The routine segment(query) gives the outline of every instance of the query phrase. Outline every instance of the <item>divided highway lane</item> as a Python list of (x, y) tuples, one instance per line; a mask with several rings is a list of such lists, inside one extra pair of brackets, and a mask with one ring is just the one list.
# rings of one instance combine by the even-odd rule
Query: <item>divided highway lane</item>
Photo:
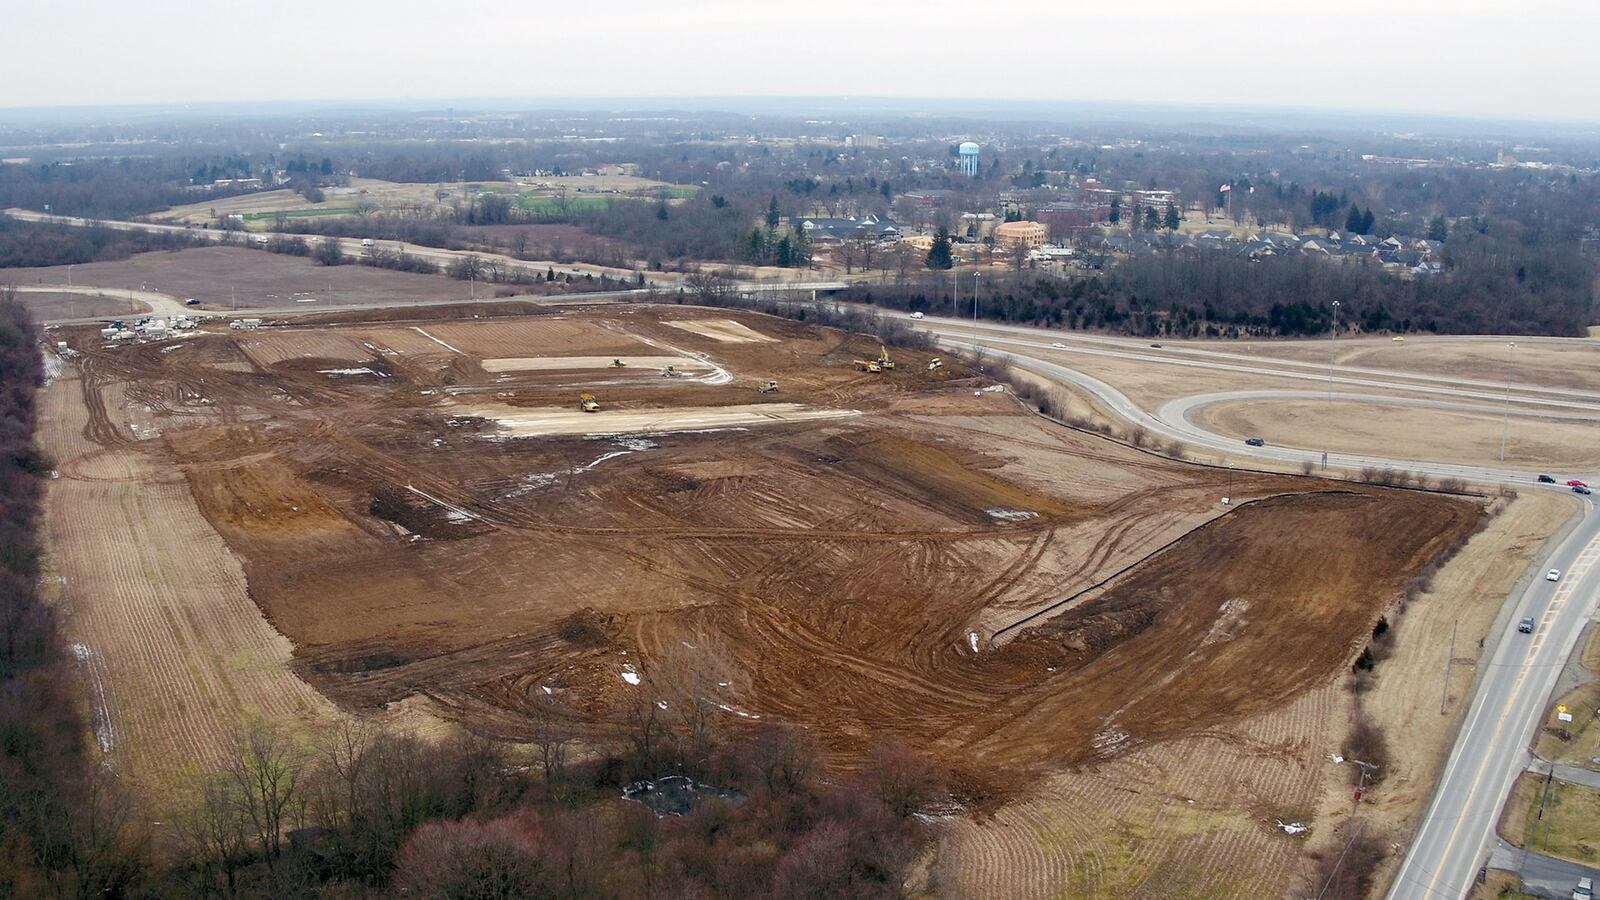
[[(1247, 456), (1295, 465), (1309, 462), (1320, 467), (1323, 455), (1321, 451), (1279, 446), (1249, 447), (1239, 439), (1207, 431), (1187, 420), (1183, 413), (1183, 399), (1163, 406), (1164, 414), (1149, 414), (1115, 387), (1073, 368), (1011, 350), (1001, 351), (1013, 364), (1056, 381), (1081, 388), (1120, 418), (1143, 427), (1153, 436), (1238, 456)], [(1400, 469), (1442, 478), (1451, 477), (1491, 483), (1505, 483), (1528, 487), (1534, 476), (1526, 470), (1507, 467), (1453, 464), (1427, 460), (1409, 460), (1329, 452), (1326, 459), (1330, 467), (1354, 472), (1372, 466)], [(958, 349), (969, 350), (981, 346), (993, 352), (995, 347), (987, 343), (975, 345), (966, 339), (947, 336), (941, 332), (942, 344)], [(1229, 395), (1208, 395), (1209, 403)]]
[[(1388, 896), (1392, 900), (1460, 900), (1471, 888), (1511, 786), (1530, 758), (1528, 748), (1545, 710), (1546, 702), (1586, 622), (1594, 614), (1600, 591), (1600, 573), (1594, 566), (1600, 559), (1600, 517), (1593, 515), (1593, 504), (1585, 499), (1584, 519), (1548, 559), (1547, 567), (1563, 570), (1562, 581), (1553, 584), (1536, 574), (1513, 609), (1510, 629), (1501, 639), (1480, 678), (1477, 691), (1429, 807)], [(1513, 624), (1523, 616), (1532, 616), (1536, 623), (1533, 635), (1516, 633)]]
[[(1528, 748), (1556, 680), (1600, 598), (1600, 517), (1586, 498), (1579, 523), (1546, 559), (1535, 564), (1506, 621), (1506, 631), (1483, 667), (1470, 706), (1433, 797), (1388, 895), (1390, 900), (1460, 900), (1471, 888), (1514, 780), (1529, 762)], [(1001, 339), (1015, 365), (1083, 389), (1116, 415), (1144, 427), (1157, 436), (1243, 455), (1289, 462), (1320, 461), (1320, 453), (1290, 448), (1243, 446), (1241, 441), (1202, 430), (1187, 419), (1189, 410), (1230, 393), (1167, 403), (1164, 415), (1150, 415), (1114, 387), (1065, 365), (1027, 355), (1029, 349), (1052, 349), (1039, 342)], [(1530, 473), (1517, 469), (1329, 454), (1329, 463), (1344, 468), (1381, 465), (1487, 482), (1529, 485)], [(998, 342), (957, 322), (935, 321), (931, 328), (945, 344), (963, 350)], [(1519, 634), (1514, 625), (1524, 616), (1532, 616), (1536, 623), (1533, 635)], [(1434, 388), (1426, 392), (1475, 398), (1479, 392)], [(1541, 574), (1546, 567), (1563, 570), (1560, 582), (1548, 582)], [(1512, 393), (1512, 402), (1566, 406), (1566, 402), (1551, 404)], [(1406, 390), (1431, 386), (1386, 385)], [(1424, 405), (1438, 401), (1410, 400)]]

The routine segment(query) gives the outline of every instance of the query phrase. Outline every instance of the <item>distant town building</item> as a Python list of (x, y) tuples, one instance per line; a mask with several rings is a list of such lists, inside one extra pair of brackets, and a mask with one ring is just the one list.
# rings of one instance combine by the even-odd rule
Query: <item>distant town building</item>
[(900, 225), (889, 219), (881, 219), (871, 214), (861, 218), (828, 218), (816, 217), (803, 219), (799, 225), (814, 241), (856, 239), (894, 240), (900, 236)]
[(1002, 223), (996, 227), (994, 232), (998, 244), (1007, 249), (1013, 249), (1020, 246), (1030, 250), (1036, 249), (1044, 245), (1048, 237), (1048, 231), (1045, 225), (1038, 222), (1026, 221)]
[(969, 141), (961, 143), (958, 149), (959, 169), (962, 174), (968, 177), (976, 177), (978, 173), (980, 148), (978, 144)]

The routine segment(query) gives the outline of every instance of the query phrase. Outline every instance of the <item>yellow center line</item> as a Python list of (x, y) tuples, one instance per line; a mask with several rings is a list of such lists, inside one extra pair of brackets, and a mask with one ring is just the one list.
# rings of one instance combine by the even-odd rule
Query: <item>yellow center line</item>
[[(1558, 588), (1545, 614), (1538, 632), (1525, 655), (1522, 667), (1517, 673), (1511, 690), (1495, 724), (1489, 743), (1496, 743), (1516, 704), (1515, 699), (1522, 689), (1529, 665), (1543, 646), (1547, 630), (1544, 626), (1549, 624), (1575, 590), (1576, 586), (1600, 556), (1600, 538), (1596, 538), (1578, 556)], [(1428, 893), (1432, 895), (1450, 859), (1466, 816), (1458, 816), (1439, 860), (1439, 865), (1428, 882)], [(1486, 751), (1468, 788), (1468, 794), (1476, 793), (1491, 756)]]

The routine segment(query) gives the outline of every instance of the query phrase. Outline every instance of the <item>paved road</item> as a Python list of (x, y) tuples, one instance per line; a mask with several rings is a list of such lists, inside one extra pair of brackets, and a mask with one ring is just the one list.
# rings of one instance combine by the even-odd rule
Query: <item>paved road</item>
[[(1554, 764), (1534, 757), (1526, 770), (1541, 776), (1553, 773), (1556, 780), (1588, 787), (1600, 790), (1600, 772), (1568, 764)], [(1600, 828), (1600, 823), (1595, 824)]]
[[(1528, 573), (1525, 588), (1508, 600), (1507, 629), (1484, 664), (1464, 722), (1427, 811), (1389, 894), (1390, 900), (1460, 899), (1470, 888), (1513, 780), (1529, 761), (1528, 748), (1556, 681), (1600, 595), (1600, 521), (1590, 500), (1583, 499), (1583, 515), (1571, 533)], [(1051, 345), (1070, 336), (1013, 327), (987, 330), (954, 320), (922, 320), (947, 345), (966, 350), (979, 345), (1010, 356), (1013, 364), (1081, 389), (1114, 414), (1161, 437), (1277, 462), (1320, 461), (1321, 453), (1293, 448), (1243, 446), (1238, 439), (1206, 432), (1189, 420), (1185, 402), (1169, 403), (1163, 413), (1151, 414), (1112, 386), (1057, 360), (1073, 353), (1111, 355), (1157, 364), (1165, 361), (1124, 341), (1097, 339), (1098, 347), (1063, 351)], [(1328, 464), (1345, 469), (1384, 465), (1483, 482), (1530, 486), (1530, 473), (1509, 467), (1453, 465), (1424, 460), (1394, 460), (1329, 453)], [(1485, 399), (1481, 385), (1449, 386), (1438, 379), (1368, 368), (1352, 377), (1334, 373), (1333, 383), (1383, 387), (1452, 398)], [(1186, 359), (1175, 364), (1325, 381), (1327, 373), (1308, 373), (1305, 367), (1252, 357), (1239, 361), (1236, 354), (1210, 354), (1222, 359)], [(1590, 393), (1513, 386), (1509, 394), (1513, 405), (1589, 407)], [(1516, 632), (1516, 621), (1531, 615), (1537, 624), (1532, 636)], [(1552, 584), (1542, 576), (1545, 568), (1563, 569), (1561, 581)], [(1207, 403), (1249, 393), (1209, 395)], [(1498, 398), (1504, 403), (1507, 392), (1502, 384)]]
[(1580, 877), (1588, 877), (1600, 886), (1600, 869), (1580, 865), (1534, 852), (1513, 847), (1499, 841), (1492, 853), (1489, 863), (1490, 867), (1517, 872), (1527, 893), (1555, 900), (1569, 900)]

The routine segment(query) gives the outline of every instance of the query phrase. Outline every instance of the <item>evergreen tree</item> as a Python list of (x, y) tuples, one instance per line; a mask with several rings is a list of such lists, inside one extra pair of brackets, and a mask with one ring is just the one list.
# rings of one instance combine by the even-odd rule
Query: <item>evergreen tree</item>
[(766, 224), (769, 230), (775, 230), (779, 224), (780, 218), (780, 212), (775, 194), (770, 200), (766, 215)]
[(1346, 219), (1345, 230), (1350, 233), (1355, 234), (1362, 234), (1362, 228), (1363, 218), (1359, 207), (1352, 205), (1350, 208)]
[(758, 265), (765, 261), (768, 248), (765, 231), (759, 228), (753, 228), (746, 242), (745, 253), (748, 260)]
[(790, 267), (793, 261), (791, 244), (789, 236), (785, 235), (779, 241), (775, 249), (773, 262), (778, 266), (783, 267)]
[(1441, 215), (1435, 217), (1430, 223), (1427, 236), (1429, 240), (1438, 241), (1442, 242), (1448, 239), (1448, 225), (1443, 215)]
[(1121, 217), (1121, 201), (1120, 196), (1112, 196), (1109, 219), (1110, 223), (1114, 225), (1119, 224)]
[(936, 234), (933, 245), (927, 255), (925, 263), (928, 268), (938, 270), (947, 270), (953, 268), (953, 257), (948, 229), (941, 225)]
[(791, 264), (798, 268), (809, 268), (811, 261), (811, 241), (810, 237), (803, 228), (796, 228), (791, 245)]
[(1362, 235), (1371, 234), (1374, 228), (1375, 220), (1374, 215), (1369, 206), (1362, 215), (1361, 226)]
[(1165, 218), (1165, 226), (1168, 231), (1177, 231), (1181, 222), (1179, 214), (1175, 205), (1169, 202), (1166, 207)]
[(1156, 210), (1153, 206), (1146, 206), (1144, 212), (1144, 223), (1146, 231), (1157, 231), (1161, 226), (1160, 217)]

